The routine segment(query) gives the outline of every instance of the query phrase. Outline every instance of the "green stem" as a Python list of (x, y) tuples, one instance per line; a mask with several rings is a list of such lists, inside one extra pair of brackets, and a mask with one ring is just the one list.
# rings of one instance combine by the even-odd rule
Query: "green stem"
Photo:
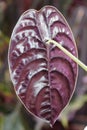
[(77, 58), (73, 55), (60, 44), (57, 42), (51, 39), (46, 42), (47, 44), (52, 43), (58, 47), (60, 49), (68, 56), (75, 62), (82, 68), (86, 71), (87, 71), (87, 66)]

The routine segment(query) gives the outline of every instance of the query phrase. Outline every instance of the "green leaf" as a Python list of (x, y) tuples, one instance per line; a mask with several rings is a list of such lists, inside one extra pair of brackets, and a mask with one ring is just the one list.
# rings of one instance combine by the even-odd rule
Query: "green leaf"
[(1, 119), (0, 122), (0, 130), (24, 130), (24, 128), (21, 122), (19, 111), (21, 109), (15, 109), (15, 110), (12, 114), (5, 116), (3, 116), (5, 117)]
[(3, 130), (3, 126), (4, 120), (4, 115), (1, 114), (0, 117), (0, 130)]

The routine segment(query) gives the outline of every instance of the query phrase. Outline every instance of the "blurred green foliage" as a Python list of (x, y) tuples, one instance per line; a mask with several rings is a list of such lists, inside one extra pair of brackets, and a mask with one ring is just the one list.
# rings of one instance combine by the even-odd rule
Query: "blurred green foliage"
[(20, 119), (19, 111), (17, 110), (16, 109), (13, 113), (6, 116), (4, 115), (0, 115), (0, 130), (24, 130), (23, 126)]

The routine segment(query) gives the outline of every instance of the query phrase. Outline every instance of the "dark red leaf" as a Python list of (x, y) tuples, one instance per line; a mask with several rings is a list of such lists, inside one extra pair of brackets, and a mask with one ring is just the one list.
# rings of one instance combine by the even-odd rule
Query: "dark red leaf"
[(40, 118), (42, 118), (46, 120), (52, 125), (54, 124), (58, 117), (58, 116), (65, 106), (66, 106), (70, 99), (74, 90), (77, 76), (77, 64), (73, 61), (72, 61), (70, 57), (66, 56), (63, 52), (54, 45), (53, 44), (49, 45), (45, 44), (48, 39), (53, 39), (58, 42), (74, 55), (77, 57), (77, 53), (76, 46), (71, 30), (65, 19), (59, 11), (55, 8), (51, 6), (45, 6), (39, 11), (38, 11), (31, 9), (25, 12), (20, 18), (16, 25), (12, 34), (10, 43), (9, 52), (9, 65), (11, 77), (16, 93), (28, 111), (32, 113)]

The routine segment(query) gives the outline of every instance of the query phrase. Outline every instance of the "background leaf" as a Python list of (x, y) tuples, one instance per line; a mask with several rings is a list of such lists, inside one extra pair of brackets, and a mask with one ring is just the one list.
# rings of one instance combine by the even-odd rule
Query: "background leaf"
[(2, 124), (2, 129), (0, 129), (1, 130), (24, 130), (23, 125), (21, 123), (19, 111), (18, 112), (19, 108), (18, 110), (16, 109), (13, 113), (7, 116), (4, 116), (4, 118)]

